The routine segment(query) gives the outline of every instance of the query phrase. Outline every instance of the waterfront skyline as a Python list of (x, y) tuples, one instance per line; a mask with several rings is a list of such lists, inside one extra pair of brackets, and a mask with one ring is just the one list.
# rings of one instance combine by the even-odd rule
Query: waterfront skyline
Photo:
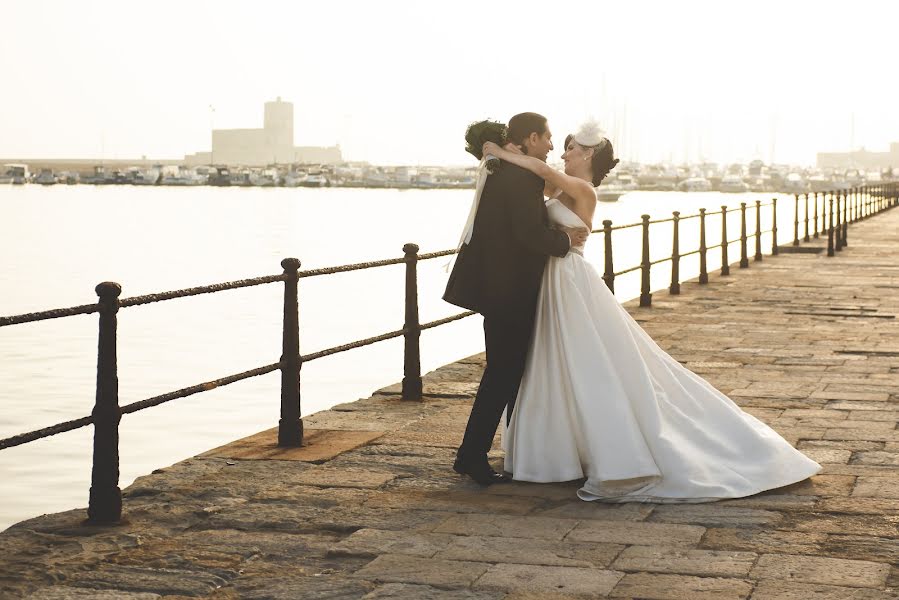
[(588, 115), (600, 119), (624, 159), (642, 161), (766, 161), (814, 165), (816, 153), (864, 147), (880, 152), (899, 137), (899, 117), (891, 107), (891, 94), (877, 91), (891, 79), (890, 28), (899, 9), (873, 2), (857, 2), (850, 11), (835, 2), (758, 3), (736, 15), (731, 6), (706, 2), (609, 4), (592, 2), (454, 3), (451, 7), (395, 2), (375, 5), (353, 2), (313, 6), (198, 2), (183, 6), (173, 2), (154, 3), (154, 10), (104, 1), (70, 4), (46, 0), (3, 7), (7, 29), (0, 41), (0, 60), (8, 90), (0, 102), (0, 157), (173, 158), (209, 150), (211, 129), (252, 128), (260, 121), (262, 103), (280, 96), (295, 103), (295, 141), (302, 146), (340, 145), (345, 159), (384, 164), (468, 164), (472, 159), (462, 150), (462, 132), (469, 121), (490, 117), (503, 120), (520, 111), (535, 110), (548, 116), (555, 135), (557, 160), (563, 136)]

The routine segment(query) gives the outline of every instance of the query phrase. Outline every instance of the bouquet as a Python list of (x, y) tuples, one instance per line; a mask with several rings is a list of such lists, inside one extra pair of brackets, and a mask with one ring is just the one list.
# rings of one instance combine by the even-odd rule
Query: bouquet
[[(465, 137), (466, 145), (465, 150), (479, 160), (484, 159), (482, 149), (484, 143), (490, 141), (502, 146), (506, 143), (507, 128), (505, 124), (495, 121), (485, 120), (470, 124), (466, 130)], [(492, 173), (499, 167), (500, 163), (499, 159), (491, 155), (488, 155), (486, 164), (488, 172)]]

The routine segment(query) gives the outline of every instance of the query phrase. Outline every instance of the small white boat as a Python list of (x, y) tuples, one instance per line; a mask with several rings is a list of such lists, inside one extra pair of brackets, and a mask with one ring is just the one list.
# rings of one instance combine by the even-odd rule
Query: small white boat
[(8, 183), (15, 185), (21, 185), (27, 183), (30, 179), (30, 174), (28, 166), (24, 164), (7, 164), (3, 166), (6, 173), (5, 178), (8, 178)]
[(274, 187), (278, 185), (279, 179), (277, 172), (273, 169), (263, 169), (265, 170), (251, 172), (249, 177), (250, 185), (258, 187)]
[(749, 191), (749, 187), (742, 179), (742, 178), (736, 175), (726, 175), (721, 180), (719, 187), (719, 191), (726, 193), (743, 193)]
[(600, 202), (614, 202), (616, 201), (627, 192), (625, 190), (605, 189), (601, 188), (597, 190), (597, 200)]
[(710, 181), (704, 177), (691, 177), (679, 183), (678, 186), (679, 190), (685, 192), (704, 192), (711, 191), (712, 186)]
[(80, 176), (78, 172), (74, 171), (62, 171), (58, 176), (58, 182), (61, 184), (74, 185), (80, 183)]
[(162, 179), (161, 184), (171, 186), (197, 186), (206, 184), (206, 179), (192, 169), (183, 166), (179, 166), (177, 174), (165, 176)]
[(782, 186), (782, 192), (789, 194), (802, 194), (808, 192), (810, 188), (809, 183), (804, 180), (800, 174), (796, 173), (790, 173), (784, 180)]
[(94, 169), (93, 173), (82, 179), (83, 183), (95, 185), (105, 185), (113, 182), (112, 177), (106, 174), (104, 166), (96, 165)]
[(161, 170), (155, 167), (153, 167), (144, 170), (136, 169), (132, 171), (131, 183), (134, 185), (155, 185), (159, 182), (161, 175)]
[(51, 169), (45, 168), (41, 169), (39, 173), (34, 180), (35, 183), (42, 185), (54, 185), (58, 183), (58, 179)]
[(293, 188), (301, 186), (307, 177), (307, 172), (300, 170), (293, 171), (290, 171), (282, 178), (282, 186)]
[(300, 186), (305, 187), (324, 187), (329, 185), (329, 181), (325, 176), (320, 173), (310, 173), (300, 184)]

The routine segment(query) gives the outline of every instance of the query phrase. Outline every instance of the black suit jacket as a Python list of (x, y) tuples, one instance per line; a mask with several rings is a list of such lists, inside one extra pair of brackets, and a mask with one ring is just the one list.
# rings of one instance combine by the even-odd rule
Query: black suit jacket
[(481, 197), (470, 243), (462, 246), (452, 272), (443, 298), (448, 302), (480, 313), (486, 317), (495, 316), (532, 319), (536, 308), (536, 301), (544, 268), (549, 255), (563, 256), (568, 253), (570, 242), (566, 233), (551, 228), (543, 198), (544, 180), (527, 170), (503, 161), (500, 170), (488, 177)]

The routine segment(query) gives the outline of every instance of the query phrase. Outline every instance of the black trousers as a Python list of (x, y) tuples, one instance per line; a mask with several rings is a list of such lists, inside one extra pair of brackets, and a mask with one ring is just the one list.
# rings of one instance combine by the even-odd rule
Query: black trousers
[(485, 463), (504, 409), (508, 407), (507, 418), (511, 417), (524, 369), (529, 345), (533, 330), (534, 318), (508, 318), (493, 316), (484, 318), (486, 357), (486, 368), (483, 374), (467, 425), (462, 444), (458, 451), (458, 457), (467, 464)]

